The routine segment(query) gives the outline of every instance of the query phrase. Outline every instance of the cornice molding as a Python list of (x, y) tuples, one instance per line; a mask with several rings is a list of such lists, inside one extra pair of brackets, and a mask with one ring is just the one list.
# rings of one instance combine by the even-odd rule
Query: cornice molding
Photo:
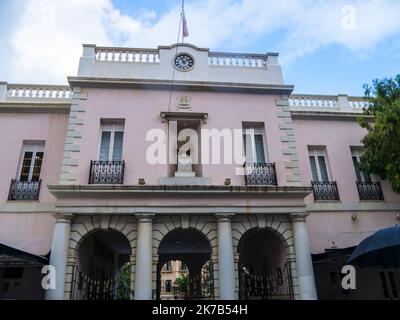
[(48, 189), (56, 198), (74, 197), (97, 196), (102, 197), (106, 194), (111, 197), (154, 195), (174, 195), (179, 196), (186, 195), (203, 197), (204, 196), (235, 196), (246, 195), (272, 197), (282, 197), (299, 198), (303, 199), (312, 192), (311, 187), (288, 187), (258, 186), (204, 186), (198, 185), (188, 186), (178, 185), (180, 186), (156, 185), (137, 186), (135, 185), (49, 185)]
[(323, 120), (332, 120), (353, 121), (357, 121), (358, 118), (365, 118), (373, 120), (373, 116), (367, 116), (361, 113), (342, 112), (338, 111), (337, 112), (327, 111), (307, 111), (291, 110), (292, 119), (311, 120), (316, 120), (314, 119)]
[(67, 102), (31, 102), (15, 101), (11, 102), (10, 100), (5, 102), (0, 102), (0, 113), (48, 113), (65, 114), (69, 114), (71, 105), (71, 103)]
[(125, 88), (151, 90), (170, 90), (172, 83), (175, 90), (201, 91), (243, 93), (256, 93), (263, 94), (268, 93), (289, 95), (294, 90), (294, 86), (288, 85), (271, 85), (255, 84), (233, 83), (220, 82), (186, 81), (179, 81), (163, 80), (129, 79), (107, 78), (79, 77), (69, 77), (68, 80), (71, 86), (72, 87), (105, 88)]

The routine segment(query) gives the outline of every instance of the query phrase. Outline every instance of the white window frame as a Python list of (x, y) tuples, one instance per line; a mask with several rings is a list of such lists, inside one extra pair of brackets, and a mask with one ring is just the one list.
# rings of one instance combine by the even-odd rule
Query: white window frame
[[(33, 172), (35, 163), (36, 155), (38, 153), (43, 153), (43, 162), (44, 158), (45, 142), (24, 142), (21, 151), (20, 159), (18, 169), (17, 176), (17, 180), (20, 180), (21, 176), (24, 158), (26, 152), (32, 152), (32, 159), (28, 176), (28, 182), (32, 181)], [(43, 164), (42, 162), (42, 166), (43, 168)]]
[[(108, 158), (109, 159), (105, 161), (112, 161), (113, 159), (114, 145), (115, 136), (115, 132), (123, 132), (123, 136), (125, 136), (125, 132), (124, 130), (125, 124), (121, 121), (110, 121), (104, 120), (101, 122), (100, 135), (98, 150), (98, 158), (100, 161), (101, 153), (101, 148), (103, 132), (110, 132), (110, 142)], [(122, 155), (123, 153), (123, 146), (122, 148)], [(123, 143), (125, 139), (123, 137)]]
[[(328, 181), (332, 181), (332, 177), (331, 175), (330, 168), (327, 155), (326, 148), (309, 148), (309, 157), (313, 156), (315, 160), (317, 170), (318, 180), (320, 183), (322, 180), (322, 176), (320, 166), (318, 159), (319, 156), (323, 156), (325, 160), (326, 169), (328, 177)], [(310, 165), (311, 174), (312, 176), (312, 171), (311, 164)], [(314, 179), (313, 175), (312, 177), (312, 181)], [(313, 181), (316, 182), (318, 181)]]
[[(256, 164), (258, 163), (256, 147), (255, 138), (256, 135), (261, 135), (263, 143), (264, 159), (266, 164), (267, 163), (269, 162), (268, 157), (266, 141), (265, 137), (264, 130), (263, 128), (246, 127), (244, 128), (243, 129), (243, 138), (246, 139), (246, 144), (247, 142), (247, 135), (250, 135), (250, 138), (251, 146), (253, 163), (247, 163), (250, 164)], [(246, 160), (246, 164), (247, 162), (247, 157), (245, 145), (243, 142), (244, 153)]]

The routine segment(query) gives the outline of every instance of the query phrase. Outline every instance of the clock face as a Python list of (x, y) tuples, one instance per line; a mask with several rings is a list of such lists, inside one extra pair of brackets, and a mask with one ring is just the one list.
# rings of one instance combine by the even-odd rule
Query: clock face
[(174, 63), (176, 68), (183, 71), (187, 71), (193, 68), (194, 64), (194, 60), (190, 55), (186, 54), (180, 54), (176, 56)]

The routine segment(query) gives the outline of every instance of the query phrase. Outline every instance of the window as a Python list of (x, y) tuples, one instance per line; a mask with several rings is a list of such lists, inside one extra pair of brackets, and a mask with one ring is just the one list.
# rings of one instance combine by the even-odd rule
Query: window
[(172, 280), (166, 280), (165, 283), (165, 291), (168, 293), (172, 292)]
[(27, 181), (32, 182), (30, 181), (39, 182), (42, 165), (44, 154), (44, 143), (24, 143), (22, 150), (21, 162), (19, 172), (19, 181)]
[(166, 271), (172, 271), (172, 261), (168, 261), (166, 264), (166, 268), (165, 266)]
[(329, 182), (330, 180), (330, 175), (328, 169), (326, 153), (325, 149), (310, 149), (309, 152), (309, 157), (311, 168), (313, 180), (313, 182)]
[(352, 154), (353, 164), (355, 169), (357, 180), (357, 182), (362, 182), (371, 183), (371, 176), (367, 173), (364, 172), (360, 170), (361, 159), (362, 155), (362, 151), (358, 150), (352, 150)]
[(243, 136), (244, 142), (244, 146), (246, 159), (246, 163), (251, 164), (264, 164), (267, 162), (265, 150), (264, 145), (265, 147), (263, 129), (259, 128), (245, 128)]
[(180, 266), (180, 270), (183, 271), (187, 271), (187, 267), (185, 263), (183, 262), (181, 262)]
[(382, 271), (378, 274), (380, 274), (380, 278), (382, 287), (382, 289), (385, 299), (398, 299), (399, 297), (399, 291), (398, 287), (396, 283), (396, 279), (393, 271)]
[(113, 121), (109, 121), (106, 120), (102, 121), (101, 132), (100, 152), (99, 159), (101, 161), (122, 161), (123, 142), (124, 132), (124, 122), (119, 120)]

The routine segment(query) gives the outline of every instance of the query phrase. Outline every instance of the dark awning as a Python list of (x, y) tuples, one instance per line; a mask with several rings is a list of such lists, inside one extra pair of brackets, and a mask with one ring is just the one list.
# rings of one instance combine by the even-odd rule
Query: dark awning
[(17, 266), (36, 265), (40, 266), (44, 265), (48, 265), (49, 261), (48, 257), (44, 257), (25, 252), (21, 250), (5, 245), (0, 243), (0, 266), (4, 267), (5, 266)]
[(393, 227), (387, 228), (378, 231), (374, 234), (364, 239), (354, 251), (348, 261), (349, 264), (355, 264), (361, 267), (383, 266), (384, 267), (400, 267), (400, 226)]
[(350, 248), (334, 249), (326, 249), (324, 253), (317, 254), (313, 254), (312, 257), (313, 263), (337, 262), (347, 262), (348, 258), (352, 254), (356, 247), (348, 247)]

